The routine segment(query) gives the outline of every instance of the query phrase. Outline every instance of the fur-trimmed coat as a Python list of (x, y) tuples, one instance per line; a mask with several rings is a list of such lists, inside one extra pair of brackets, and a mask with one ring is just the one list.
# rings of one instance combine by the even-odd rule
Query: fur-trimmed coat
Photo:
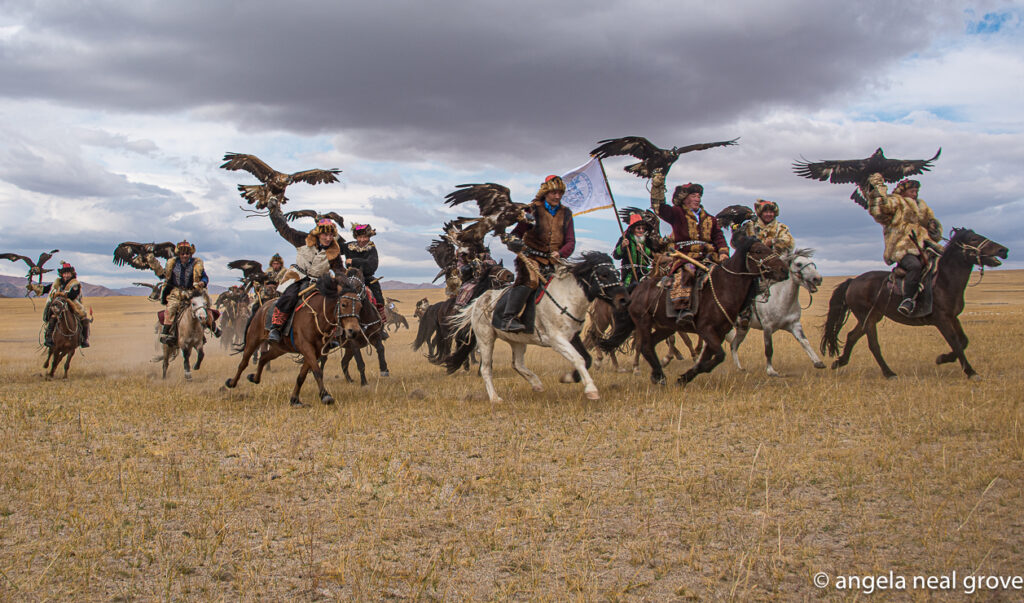
[(279, 210), (272, 210), (269, 215), (275, 228), (282, 237), (296, 248), (296, 261), (291, 268), (287, 269), (279, 282), (292, 278), (291, 272), (296, 278), (309, 277), (320, 278), (331, 268), (338, 274), (344, 273), (345, 268), (341, 253), (341, 248), (336, 238), (327, 248), (320, 248), (318, 242), (318, 236), (300, 231), (289, 226)]
[(175, 282), (175, 274), (174, 269), (178, 261), (178, 257), (173, 257), (169, 259), (162, 271), (157, 273), (157, 276), (165, 279), (166, 283), (165, 288), (190, 288), (194, 287), (199, 283), (208, 284), (209, 279), (205, 272), (203, 261), (199, 258), (193, 256), (192, 260), (193, 264), (190, 279), (186, 277), (186, 282), (183, 283)]
[[(81, 285), (77, 278), (73, 278), (65, 283), (59, 278), (55, 282), (45, 285), (42, 290), (43, 294), (49, 294), (47, 305), (47, 310), (50, 303), (56, 297), (60, 295), (64, 296), (71, 304), (72, 309), (79, 317), (84, 319), (86, 316), (84, 307), (82, 304), (81, 289)], [(44, 320), (49, 318), (49, 312), (44, 310)]]
[(664, 183), (664, 175), (659, 173), (652, 181), (651, 200), (651, 207), (660, 218), (671, 226), (675, 249), (698, 259), (707, 258), (717, 262), (725, 259), (729, 254), (728, 245), (716, 218), (700, 206), (699, 211), (699, 219), (694, 213), (680, 206), (665, 204), (666, 189)]
[[(568, 258), (575, 251), (575, 236), (573, 216), (571, 210), (563, 205), (559, 205), (554, 216), (546, 209), (542, 200), (536, 199), (531, 203), (531, 212), (536, 220), (532, 225), (526, 222), (521, 222), (513, 229), (512, 234), (521, 237), (526, 246), (538, 252), (547, 254), (558, 252), (560, 258)], [(533, 257), (539, 263), (549, 263), (549, 259), (542, 257)]]
[(933, 212), (923, 200), (888, 193), (882, 174), (874, 173), (868, 179), (868, 185), (860, 187), (862, 192), (868, 201), (868, 209), (875, 221), (882, 225), (885, 245), (883, 257), (886, 264), (896, 264), (907, 254), (920, 255), (919, 246), (923, 249), (927, 240), (936, 243), (941, 239), (942, 229)]
[(787, 226), (776, 219), (766, 225), (759, 217), (746, 223), (745, 227), (745, 231), (748, 236), (756, 237), (768, 246), (776, 253), (781, 255), (792, 251), (795, 245), (794, 240)]

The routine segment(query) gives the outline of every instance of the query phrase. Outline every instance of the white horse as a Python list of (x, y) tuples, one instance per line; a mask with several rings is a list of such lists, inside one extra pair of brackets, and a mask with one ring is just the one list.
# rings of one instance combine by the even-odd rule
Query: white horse
[[(191, 381), (192, 377), (191, 373), (192, 367), (198, 371), (205, 355), (203, 347), (205, 342), (204, 325), (208, 324), (208, 310), (205, 298), (200, 292), (196, 291), (190, 301), (190, 306), (180, 313), (177, 319), (177, 339), (173, 345), (163, 344), (162, 377), (166, 378), (169, 363), (180, 349), (183, 360), (185, 380)], [(192, 349), (196, 350), (196, 361), (194, 366), (190, 366), (190, 357)]]
[(475, 346), (481, 354), (480, 372), (491, 402), (502, 402), (493, 385), (492, 370), (494, 344), (498, 338), (508, 342), (512, 349), (514, 369), (530, 383), (534, 391), (540, 392), (545, 389), (538, 376), (525, 366), (524, 359), (527, 344), (552, 348), (572, 363), (574, 370), (571, 381), (584, 381), (584, 393), (588, 399), (599, 400), (599, 392), (587, 369), (591, 359), (579, 337), (590, 302), (597, 298), (605, 299), (616, 308), (622, 309), (627, 302), (627, 294), (618, 272), (608, 254), (587, 251), (579, 262), (566, 262), (557, 266), (553, 277), (546, 287), (542, 285), (543, 295), (536, 306), (533, 334), (511, 333), (495, 329), (491, 324), (495, 306), (505, 289), (486, 291), (449, 320), (454, 332), (471, 325), (473, 335), (452, 354), (445, 363), (449, 374), (459, 369)]
[(816, 368), (825, 368), (824, 364), (809, 343), (804, 333), (801, 321), (801, 308), (799, 298), (800, 287), (806, 288), (811, 294), (815, 293), (823, 280), (814, 262), (810, 260), (814, 253), (814, 249), (798, 249), (781, 257), (789, 266), (790, 278), (771, 284), (766, 300), (760, 294), (754, 304), (750, 323), (747, 328), (737, 328), (726, 337), (731, 343), (731, 351), (736, 367), (740, 370), (744, 370), (740, 363), (738, 349), (750, 329), (761, 329), (763, 333), (767, 375), (777, 377), (783, 376), (772, 366), (773, 347), (772, 340), (773, 332), (782, 330), (789, 331), (804, 349)]

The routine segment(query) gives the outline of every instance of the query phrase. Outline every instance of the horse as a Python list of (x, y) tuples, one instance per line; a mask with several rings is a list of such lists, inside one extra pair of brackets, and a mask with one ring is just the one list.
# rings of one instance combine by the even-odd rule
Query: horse
[(64, 359), (63, 379), (67, 379), (70, 362), (80, 344), (83, 326), (67, 298), (62, 295), (56, 295), (49, 304), (50, 321), (54, 322), (52, 333), (52, 345), (49, 349), (43, 368), (51, 368), (46, 378), (53, 378), (59, 362)]
[(385, 321), (385, 328), (394, 327), (394, 332), (397, 332), (402, 325), (407, 329), (409, 329), (409, 324), (405, 316), (400, 313), (392, 307), (394, 302), (389, 302), (385, 307), (386, 320)]
[[(588, 313), (588, 320), (583, 330), (583, 342), (588, 351), (593, 353), (595, 370), (603, 366), (606, 359), (611, 362), (614, 372), (639, 372), (640, 350), (634, 345), (632, 346), (634, 354), (631, 369), (620, 368), (616, 355), (616, 351), (605, 351), (598, 345), (600, 340), (610, 328), (614, 328), (614, 315), (611, 305), (601, 299), (597, 299), (592, 303)], [(675, 359), (684, 360), (682, 352), (675, 346), (675, 335), (670, 335), (666, 341), (669, 347), (668, 353), (661, 361), (663, 366), (667, 366)], [(695, 359), (699, 352), (699, 345), (695, 348), (687, 335), (682, 335), (681, 339), (689, 352), (691, 359)]]
[[(260, 356), (256, 371), (247, 377), (251, 383), (259, 384), (264, 369), (271, 360), (285, 353), (297, 353), (302, 355), (302, 361), (289, 402), (294, 407), (304, 406), (299, 397), (300, 390), (308, 373), (312, 371), (317, 384), (321, 403), (333, 404), (335, 400), (328, 392), (323, 382), (323, 374), (319, 360), (325, 353), (329, 342), (340, 332), (342, 336), (351, 337), (362, 330), (357, 318), (349, 315), (364, 293), (361, 282), (357, 286), (348, 278), (325, 275), (316, 281), (315, 290), (304, 290), (299, 304), (293, 313), (292, 330), (279, 342), (271, 344)], [(266, 314), (273, 309), (273, 301), (266, 301), (255, 313), (249, 324), (243, 341), (242, 356), (235, 375), (224, 383), (227, 388), (234, 388), (253, 355), (267, 339)]]
[(511, 333), (498, 330), (491, 324), (495, 306), (504, 290), (486, 291), (460, 311), (450, 322), (455, 332), (471, 325), (472, 333), (445, 362), (449, 375), (460, 368), (476, 346), (481, 354), (480, 374), (484, 380), (489, 399), (493, 403), (502, 401), (495, 391), (492, 374), (493, 353), (496, 339), (501, 339), (509, 343), (513, 353), (513, 368), (531, 384), (534, 391), (544, 391), (540, 378), (525, 366), (524, 359), (527, 344), (553, 348), (574, 365), (573, 381), (584, 381), (584, 393), (588, 399), (599, 400), (599, 392), (587, 369), (591, 363), (591, 358), (579, 337), (589, 303), (598, 298), (606, 300), (616, 308), (623, 308), (629, 300), (618, 271), (607, 254), (592, 251), (583, 253), (582, 260), (558, 264), (551, 279), (537, 291), (541, 298), (536, 303), (533, 333)]
[[(182, 309), (174, 319), (177, 336), (174, 344), (163, 344), (162, 369), (162, 378), (166, 378), (169, 362), (180, 349), (182, 357), (186, 382), (192, 380), (191, 369), (199, 370), (205, 355), (203, 347), (205, 342), (204, 327), (208, 320), (208, 310), (205, 298), (200, 290), (194, 289), (192, 295), (189, 306)], [(192, 350), (196, 350), (196, 361), (194, 366), (190, 366), (190, 358)]]
[[(884, 317), (908, 326), (935, 326), (950, 346), (952, 351), (939, 355), (935, 361), (938, 365), (958, 360), (969, 380), (980, 378), (966, 358), (965, 353), (968, 341), (958, 317), (965, 307), (964, 292), (974, 265), (980, 266), (982, 275), (985, 267), (998, 267), (1008, 256), (1008, 248), (966, 228), (952, 229), (950, 240), (937, 261), (932, 290), (932, 309), (929, 315), (918, 317), (905, 317), (896, 310), (904, 296), (887, 283), (891, 273), (886, 271), (871, 271), (847, 280), (836, 287), (831, 297), (820, 349), (831, 357), (840, 356), (832, 365), (833, 370), (846, 365), (856, 343), (863, 335), (867, 335), (869, 348), (886, 379), (897, 377), (882, 357), (878, 340), (877, 323)], [(838, 336), (851, 311), (859, 321), (848, 334), (840, 355)]]
[(749, 325), (745, 327), (739, 326), (725, 337), (731, 343), (731, 353), (737, 369), (744, 370), (739, 359), (738, 348), (751, 329), (761, 329), (763, 333), (767, 375), (775, 377), (782, 377), (772, 365), (773, 351), (772, 334), (776, 331), (789, 331), (803, 348), (812, 362), (815, 368), (822, 369), (826, 366), (817, 355), (804, 333), (801, 321), (801, 308), (799, 300), (800, 287), (806, 288), (813, 296), (822, 282), (822, 277), (812, 260), (814, 249), (797, 249), (780, 257), (788, 265), (790, 277), (783, 281), (774, 283), (769, 286), (766, 300), (758, 297), (752, 307), (752, 313)]
[[(727, 332), (734, 328), (738, 316), (756, 279), (782, 280), (788, 276), (788, 269), (779, 256), (757, 239), (743, 235), (740, 230), (733, 239), (734, 254), (720, 264), (711, 266), (708, 277), (702, 282), (693, 330), (703, 341), (703, 349), (696, 364), (678, 378), (678, 384), (686, 385), (699, 374), (711, 371), (725, 359), (725, 353), (721, 345)], [(681, 331), (673, 318), (667, 314), (667, 302), (665, 290), (660, 285), (660, 279), (656, 275), (643, 278), (632, 293), (627, 312), (617, 312), (615, 319), (616, 328), (611, 336), (601, 341), (600, 346), (607, 351), (617, 349), (635, 329), (635, 343), (652, 369), (650, 380), (655, 384), (666, 384), (666, 378), (655, 352), (655, 346), (670, 335)]]
[[(368, 296), (368, 290), (363, 283), (362, 272), (350, 267), (345, 276), (354, 287), (361, 290), (358, 300), (346, 313), (339, 313), (340, 318), (358, 320), (359, 332), (347, 330), (340, 335), (339, 344), (344, 351), (341, 360), (342, 373), (348, 382), (354, 382), (349, 373), (348, 368), (354, 356), (360, 377), (360, 386), (366, 386), (365, 365), (361, 349), (371, 344), (377, 353), (381, 378), (390, 376), (383, 343), (381, 337), (387, 325)], [(321, 361), (321, 369), (326, 361), (325, 356)]]

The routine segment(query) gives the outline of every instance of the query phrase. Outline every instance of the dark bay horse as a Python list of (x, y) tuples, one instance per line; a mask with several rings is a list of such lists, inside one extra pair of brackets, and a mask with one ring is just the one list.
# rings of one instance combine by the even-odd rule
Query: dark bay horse
[[(255, 384), (259, 383), (264, 369), (271, 360), (285, 353), (297, 353), (302, 355), (302, 362), (290, 400), (292, 406), (302, 406), (299, 395), (303, 382), (311, 370), (317, 383), (320, 399), (325, 404), (332, 404), (335, 400), (327, 391), (323, 381), (323, 375), (319, 359), (325, 355), (328, 342), (340, 332), (343, 337), (352, 337), (361, 331), (359, 321), (351, 315), (354, 307), (358, 304), (363, 293), (362, 283), (355, 284), (346, 277), (334, 278), (326, 275), (317, 282), (315, 291), (304, 292), (294, 313), (292, 332), (279, 343), (271, 344), (266, 352), (261, 354), (255, 374), (248, 375), (248, 380)], [(234, 377), (227, 380), (225, 384), (227, 388), (234, 388), (252, 356), (266, 340), (268, 333), (265, 324), (266, 313), (273, 307), (269, 300), (257, 310), (248, 326), (243, 343), (242, 357)]]
[[(712, 266), (709, 277), (702, 285), (696, 313), (694, 332), (703, 340), (703, 348), (697, 363), (677, 379), (680, 384), (687, 384), (698, 374), (711, 371), (724, 360), (725, 354), (722, 345), (725, 335), (734, 328), (738, 315), (748, 297), (748, 293), (758, 277), (774, 281), (787, 279), (788, 268), (778, 255), (754, 237), (738, 236), (733, 241), (735, 250), (733, 255), (719, 265)], [(660, 278), (648, 276), (641, 280), (631, 296), (628, 312), (617, 312), (615, 318), (616, 329), (610, 337), (601, 341), (600, 346), (607, 351), (613, 350), (623, 343), (633, 331), (635, 344), (652, 369), (651, 382), (663, 385), (667, 380), (655, 351), (656, 344), (679, 331), (674, 318), (667, 314), (666, 290), (659, 286)]]
[[(348, 368), (354, 357), (360, 377), (360, 385), (364, 387), (368, 383), (365, 374), (365, 363), (361, 351), (363, 347), (371, 346), (375, 349), (378, 357), (380, 377), (390, 377), (382, 337), (387, 324), (375, 305), (369, 298), (370, 293), (363, 283), (362, 272), (351, 267), (346, 274), (352, 286), (363, 291), (357, 301), (347, 311), (340, 314), (341, 319), (356, 319), (359, 327), (359, 331), (350, 331), (346, 330), (339, 334), (338, 342), (343, 352), (341, 359), (342, 372), (348, 382), (354, 382), (349, 373)], [(321, 359), (321, 368), (326, 361), (325, 357)]]
[(83, 327), (77, 315), (71, 307), (71, 303), (62, 295), (56, 295), (50, 303), (50, 320), (54, 322), (52, 333), (52, 346), (48, 350), (47, 357), (42, 368), (50, 368), (47, 378), (53, 378), (59, 362), (64, 359), (63, 378), (67, 379), (70, 362), (80, 344)]
[[(951, 347), (951, 351), (936, 357), (936, 365), (958, 360), (968, 378), (978, 378), (977, 374), (966, 359), (965, 352), (968, 341), (958, 317), (965, 307), (964, 294), (973, 266), (998, 267), (1008, 256), (1008, 248), (968, 229), (953, 229), (951, 238), (940, 258), (934, 278), (932, 311), (929, 315), (917, 318), (908, 318), (896, 311), (903, 296), (888, 286), (889, 271), (872, 271), (844, 281), (833, 292), (821, 342), (821, 352), (838, 358), (832, 365), (833, 369), (847, 365), (856, 342), (867, 334), (869, 348), (886, 379), (897, 376), (883, 360), (878, 340), (877, 323), (884, 317), (909, 326), (935, 326)], [(840, 355), (839, 334), (851, 311), (859, 321), (848, 334)]]

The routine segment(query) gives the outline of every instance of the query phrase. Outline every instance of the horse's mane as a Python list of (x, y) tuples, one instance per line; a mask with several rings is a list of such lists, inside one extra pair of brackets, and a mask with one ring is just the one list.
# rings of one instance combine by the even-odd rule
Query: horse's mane
[(594, 269), (599, 265), (603, 263), (612, 264), (612, 259), (608, 254), (597, 251), (587, 251), (582, 253), (581, 259), (574, 262), (569, 262), (569, 268), (574, 277), (578, 277)]
[(977, 233), (971, 229), (964, 227), (955, 227), (950, 231), (954, 234), (949, 238), (949, 243), (962, 243), (964, 238), (965, 239), (971, 235), (976, 235)]
[(801, 248), (799, 249), (795, 249), (781, 256), (782, 260), (787, 263), (798, 257), (810, 258), (814, 256), (815, 250), (812, 248)]

